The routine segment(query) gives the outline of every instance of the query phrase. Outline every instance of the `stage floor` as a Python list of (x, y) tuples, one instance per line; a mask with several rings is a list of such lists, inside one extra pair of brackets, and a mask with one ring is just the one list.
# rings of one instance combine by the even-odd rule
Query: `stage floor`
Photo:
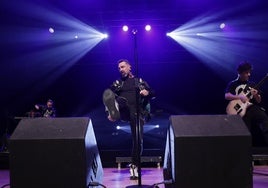
[[(129, 177), (129, 169), (125, 168), (117, 169), (119, 168), (104, 168), (104, 173), (103, 180), (102, 184), (108, 188), (122, 188), (134, 185), (138, 185), (138, 180), (130, 180)], [(162, 168), (142, 168), (142, 176), (141, 181), (142, 187), (148, 187), (155, 184), (163, 181), (163, 173)], [(259, 166), (254, 166), (253, 183), (253, 188), (267, 188), (268, 186), (268, 165), (257, 165)], [(0, 188), (4, 185), (9, 183), (9, 170), (7, 169), (0, 169)], [(158, 185), (159, 188), (164, 188), (164, 185)], [(9, 186), (4, 187), (9, 188)]]

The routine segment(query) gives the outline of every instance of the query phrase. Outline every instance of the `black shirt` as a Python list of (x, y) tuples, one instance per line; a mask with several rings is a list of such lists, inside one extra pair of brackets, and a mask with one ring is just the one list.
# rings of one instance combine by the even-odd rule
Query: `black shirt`
[[(255, 83), (250, 81), (242, 81), (238, 79), (231, 81), (227, 86), (225, 93), (228, 93), (229, 92), (234, 95), (238, 95), (242, 93), (243, 91), (245, 95), (246, 94), (249, 92), (250, 92), (250, 88), (253, 88), (255, 85)], [(254, 98), (251, 95), (250, 99)], [(252, 100), (251, 102), (253, 102)]]
[(133, 78), (126, 78), (122, 80), (122, 85), (120, 90), (118, 94), (119, 94), (119, 96), (126, 98), (128, 102), (128, 105), (133, 106), (131, 105), (136, 105), (136, 95), (137, 87), (135, 85), (135, 80), (137, 79)]
[(140, 78), (134, 78), (136, 77), (128, 78), (130, 77), (125, 77), (118, 80), (117, 80), (112, 84), (111, 88), (115, 93), (118, 96), (123, 97), (126, 99), (129, 106), (136, 106), (136, 98), (137, 100), (136, 92), (139, 94), (138, 92), (143, 89), (146, 89), (149, 93), (149, 95), (147, 96), (142, 96), (140, 95), (138, 96), (141, 101), (139, 101), (140, 104), (142, 108), (145, 108), (151, 98), (155, 96), (155, 95), (154, 91), (152, 91), (147, 83)]

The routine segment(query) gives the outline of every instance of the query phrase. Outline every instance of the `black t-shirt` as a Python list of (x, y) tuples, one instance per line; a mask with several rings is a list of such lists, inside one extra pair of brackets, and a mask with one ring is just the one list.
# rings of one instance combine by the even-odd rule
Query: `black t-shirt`
[[(227, 86), (226, 91), (225, 89), (225, 93), (228, 93), (229, 92), (234, 95), (238, 95), (242, 93), (243, 91), (245, 95), (246, 94), (249, 92), (250, 88), (253, 88), (255, 85), (255, 83), (250, 81), (242, 81), (238, 79), (231, 81)], [(252, 99), (252, 96), (250, 96), (250, 99)], [(253, 102), (255, 101), (250, 101)]]
[(150, 92), (148, 96), (144, 96), (138, 95), (141, 101), (140, 101), (143, 108), (147, 105), (150, 99), (155, 96), (154, 92), (152, 91), (147, 83), (140, 78), (135, 78), (123, 77), (125, 78), (121, 78), (121, 80), (117, 80), (112, 84), (111, 88), (118, 96), (126, 98), (128, 102), (127, 102), (129, 106), (135, 106), (137, 105), (136, 100), (137, 99), (136, 92), (138, 92), (143, 89), (145, 89)]
[(122, 86), (119, 92), (119, 96), (126, 98), (128, 102), (128, 105), (133, 106), (131, 105), (136, 105), (136, 93), (137, 89), (135, 85), (135, 78), (127, 78), (123, 80), (122, 85)]
[(56, 109), (54, 107), (50, 108), (49, 108), (45, 105), (37, 105), (39, 106), (39, 110), (38, 111), (41, 115), (43, 117), (56, 117)]

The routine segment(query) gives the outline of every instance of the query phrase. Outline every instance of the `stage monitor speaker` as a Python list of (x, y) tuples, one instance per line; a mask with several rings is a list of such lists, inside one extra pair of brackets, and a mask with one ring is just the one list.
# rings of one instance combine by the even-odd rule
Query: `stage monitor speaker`
[(22, 119), (15, 130), (10, 139), (10, 143), (9, 147), (10, 153), (10, 182), (12, 188), (23, 188), (27, 187), (32, 188), (86, 188), (88, 184), (93, 181), (101, 183), (103, 175), (103, 170), (92, 125), (91, 119), (82, 117), (82, 118), (75, 117), (77, 118), (36, 118)]
[(212, 188), (252, 188), (252, 167), (251, 144), (251, 135), (241, 117), (237, 115), (175, 115), (170, 117), (170, 126), (168, 130), (164, 161), (164, 167), (163, 174), (165, 180), (171, 180), (165, 182), (174, 182), (171, 184), (167, 184), (165, 188), (195, 188), (199, 187)]

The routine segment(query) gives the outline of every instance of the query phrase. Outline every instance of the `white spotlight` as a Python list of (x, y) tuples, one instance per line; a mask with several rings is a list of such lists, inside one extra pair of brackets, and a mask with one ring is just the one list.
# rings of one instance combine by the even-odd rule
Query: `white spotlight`
[(221, 23), (220, 26), (221, 29), (225, 28), (225, 23)]
[(50, 33), (54, 33), (54, 29), (51, 27), (50, 26), (49, 31)]
[(172, 32), (168, 33), (166, 33), (166, 36), (173, 38), (177, 35), (176, 34)]
[(122, 30), (126, 32), (127, 30), (128, 32), (128, 26), (126, 25), (125, 24), (122, 28)]
[(145, 28), (146, 31), (150, 31), (151, 30), (151, 26), (150, 25), (146, 25)]
[(101, 38), (108, 38), (108, 34), (101, 34)]
[(116, 126), (117, 131), (118, 130), (122, 128), (120, 126)]

